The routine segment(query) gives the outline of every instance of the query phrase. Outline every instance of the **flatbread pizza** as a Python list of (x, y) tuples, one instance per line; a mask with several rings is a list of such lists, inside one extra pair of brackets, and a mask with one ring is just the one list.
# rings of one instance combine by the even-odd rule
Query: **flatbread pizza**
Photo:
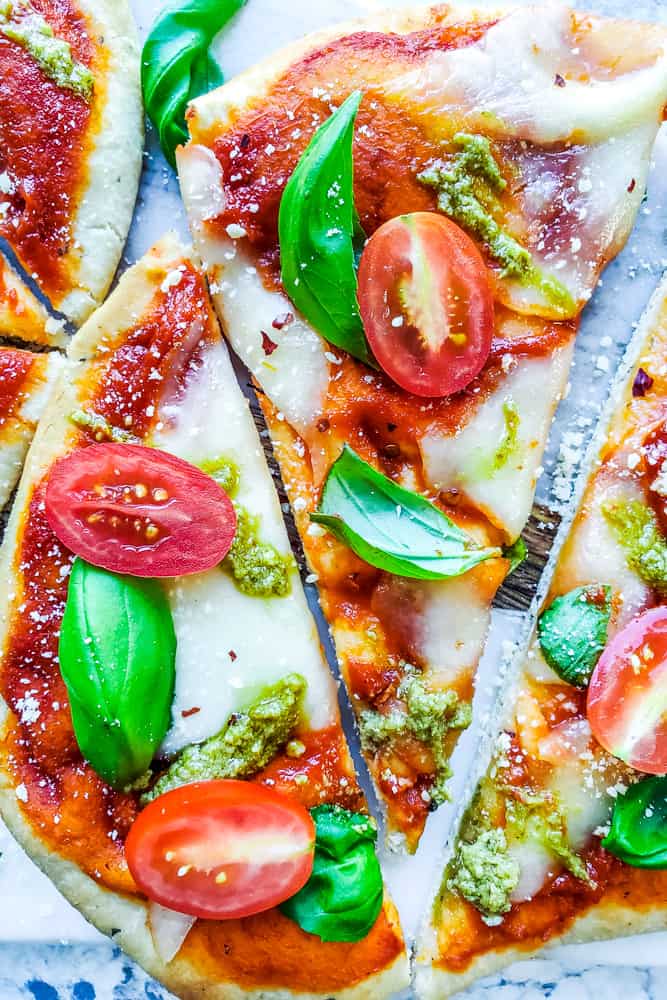
[(391, 844), (414, 849), (428, 814), (446, 798), (451, 750), (470, 717), (475, 671), (485, 644), (494, 594), (522, 552), (515, 545), (529, 515), (550, 422), (565, 387), (578, 319), (603, 267), (623, 247), (644, 192), (650, 153), (667, 98), (667, 57), (661, 28), (586, 16), (558, 5), (493, 10), (443, 5), (373, 17), (306, 38), (195, 102), (187, 112), (191, 141), (177, 153), (180, 182), (197, 250), (205, 264), (219, 316), (232, 347), (252, 373), (359, 725), (369, 767), (387, 810)]
[(31, 448), (2, 550), (3, 605), (0, 674), (3, 710), (0, 756), (0, 811), (14, 835), (70, 902), (180, 997), (387, 997), (407, 983), (407, 959), (396, 912), (385, 893), (375, 851), (376, 830), (360, 790), (340, 722), (335, 683), (326, 665), (288, 541), (278, 500), (250, 411), (236, 380), (200, 273), (174, 238), (168, 236), (123, 276), (117, 289), (71, 341), (65, 367)]
[(141, 165), (143, 126), (136, 30), (126, 0), (3, 0), (0, 10), (0, 236), (9, 243), (20, 262), (57, 310), (79, 325), (103, 299), (114, 276), (131, 221)]
[(667, 347), (667, 285), (663, 280), (633, 342), (634, 363), (623, 386), (612, 398), (613, 412), (590, 457), (592, 470), (565, 542), (528, 651), (508, 695), (491, 763), (465, 816), (416, 953), (419, 996), (439, 998), (461, 990), (473, 980), (553, 943), (574, 943), (664, 929), (667, 923), (667, 876), (665, 870), (665, 810), (667, 790), (666, 772), (664, 718), (665, 524), (665, 351)]

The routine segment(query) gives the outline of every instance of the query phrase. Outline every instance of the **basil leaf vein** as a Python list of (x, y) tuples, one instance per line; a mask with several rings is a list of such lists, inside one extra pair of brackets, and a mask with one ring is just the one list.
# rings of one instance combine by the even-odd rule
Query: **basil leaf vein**
[(502, 549), (495, 547), (481, 547), (432, 503), (389, 479), (360, 458), (349, 446), (345, 445), (341, 455), (332, 466), (326, 480), (317, 512), (310, 515), (311, 520), (322, 525), (369, 564), (393, 574), (411, 578), (438, 580), (462, 575), (483, 561), (502, 556)]
[(374, 363), (366, 341), (357, 298), (357, 268), (365, 238), (354, 204), (352, 144), (355, 120), (362, 97), (361, 92), (355, 91), (315, 133), (288, 181), (281, 200), (279, 214), (279, 236), (282, 280), (287, 293), (296, 307), (318, 332), (331, 343), (367, 363)]
[(383, 881), (375, 850), (377, 831), (371, 818), (334, 805), (323, 805), (310, 811), (316, 826), (316, 839), (313, 869), (309, 880), (299, 892), (280, 906), (281, 911), (307, 932), (318, 936), (323, 941), (355, 942), (364, 938), (373, 927), (382, 908), (383, 898)]
[(644, 779), (631, 786), (615, 800), (609, 834), (602, 842), (603, 847), (627, 864), (636, 867), (654, 869), (667, 869), (667, 777), (661, 776)]
[(91, 565), (78, 557), (72, 566), (59, 643), (60, 668), (68, 693), (74, 731), (81, 753), (99, 775), (114, 788), (122, 789), (145, 773), (169, 726), (175, 679), (176, 638), (169, 604), (157, 581), (119, 575)]
[(566, 683), (583, 688), (587, 686), (596, 664), (606, 644), (608, 628), (612, 608), (611, 604), (612, 590), (608, 585), (581, 586), (556, 598), (538, 619), (537, 632), (542, 652), (547, 663)]
[(142, 88), (146, 110), (157, 130), (161, 146), (170, 164), (175, 167), (175, 149), (188, 140), (185, 113), (188, 102), (225, 82), (223, 73), (209, 49), (215, 36), (245, 4), (247, 0), (181, 0), (168, 5), (156, 20), (143, 47), (141, 70)]

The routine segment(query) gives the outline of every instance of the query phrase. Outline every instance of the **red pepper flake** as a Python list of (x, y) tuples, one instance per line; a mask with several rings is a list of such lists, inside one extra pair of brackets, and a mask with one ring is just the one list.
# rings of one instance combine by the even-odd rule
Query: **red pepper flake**
[(271, 339), (265, 331), (261, 331), (262, 337), (262, 347), (264, 352), (266, 356), (271, 356), (278, 346), (278, 344), (271, 340)]
[(330, 422), (328, 418), (324, 417), (319, 419), (316, 425), (317, 429), (320, 433), (326, 433), (330, 428)]
[(250, 135), (245, 132), (242, 136), (239, 144), (241, 149), (243, 150), (247, 149), (250, 143)]
[(237, 658), (237, 654), (234, 650), (230, 650), (228, 654), (233, 663)]
[(189, 709), (180, 711), (183, 718), (187, 718), (193, 716), (201, 711), (200, 707), (193, 707)]
[(562, 88), (566, 86), (566, 82), (560, 73), (556, 73), (554, 82), (556, 86)]
[(281, 314), (274, 319), (272, 323), (272, 327), (277, 330), (281, 330), (292, 323), (295, 318), (293, 312), (285, 312), (287, 313)]
[(633, 397), (643, 397), (646, 393), (653, 385), (654, 380), (641, 366), (638, 370), (633, 383), (632, 392)]
[(630, 183), (628, 186), (627, 191), (628, 193), (632, 193), (634, 190), (636, 186), (636, 180), (633, 176)]

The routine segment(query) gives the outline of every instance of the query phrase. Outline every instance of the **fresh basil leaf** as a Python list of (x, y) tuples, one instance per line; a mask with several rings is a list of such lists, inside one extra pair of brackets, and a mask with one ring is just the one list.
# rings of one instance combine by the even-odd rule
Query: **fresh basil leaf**
[(169, 726), (174, 687), (176, 640), (170, 607), (157, 581), (115, 574), (76, 558), (72, 568), (59, 643), (60, 669), (68, 691), (75, 736), (83, 756), (103, 779), (115, 788), (122, 789), (145, 773)]
[(297, 923), (301, 928), (325, 941), (355, 942), (362, 939), (370, 932), (380, 913), (383, 901), (383, 885), (381, 872), (375, 852), (377, 833), (373, 820), (365, 815), (354, 813), (335, 805), (315, 807), (311, 812), (316, 828), (316, 839), (313, 871), (306, 885), (295, 895), (281, 905), (282, 912)]
[(352, 144), (354, 125), (362, 94), (356, 90), (316, 132), (287, 183), (281, 201), (279, 215), (279, 235), (282, 281), (293, 303), (318, 332), (331, 343), (368, 364), (373, 361), (366, 340), (358, 304), (356, 269), (365, 238), (354, 204)]
[(318, 512), (310, 515), (312, 521), (323, 525), (367, 563), (392, 574), (419, 579), (445, 579), (462, 575), (483, 561), (502, 556), (502, 550), (494, 547), (482, 548), (434, 505), (424, 498), (400, 486), (377, 471), (357, 455), (349, 446), (345, 445), (341, 455), (331, 467), (322, 494)]
[(609, 834), (602, 842), (603, 847), (629, 865), (642, 868), (667, 869), (667, 776), (646, 778), (631, 786), (615, 800)]
[(521, 536), (514, 543), (503, 550), (503, 557), (510, 560), (510, 565), (507, 576), (511, 575), (526, 559), (528, 555), (528, 549), (525, 542)]
[(606, 644), (608, 627), (611, 614), (611, 600), (612, 592), (609, 586), (593, 585), (579, 587), (555, 599), (539, 618), (537, 628), (538, 639), (545, 659), (549, 665), (566, 683), (583, 688), (587, 686), (595, 666)]
[(175, 149), (188, 140), (185, 113), (188, 102), (225, 82), (223, 73), (209, 49), (214, 37), (245, 4), (247, 0), (179, 0), (166, 6), (155, 22), (143, 47), (141, 71), (142, 88), (146, 110), (158, 133), (161, 146), (170, 164), (175, 167)]

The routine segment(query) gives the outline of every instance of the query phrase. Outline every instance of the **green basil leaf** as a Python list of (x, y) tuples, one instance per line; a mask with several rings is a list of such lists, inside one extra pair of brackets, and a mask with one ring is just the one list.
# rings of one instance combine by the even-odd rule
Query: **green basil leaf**
[(603, 847), (629, 865), (642, 868), (667, 869), (667, 777), (661, 776), (648, 778), (633, 785), (615, 800), (610, 832), (602, 842)]
[(507, 576), (511, 575), (526, 559), (528, 555), (528, 549), (526, 544), (522, 537), (519, 537), (513, 544), (505, 548), (503, 552), (503, 556), (511, 561)]
[(279, 215), (279, 236), (282, 280), (287, 293), (297, 308), (319, 333), (331, 343), (367, 363), (373, 362), (366, 340), (358, 305), (356, 269), (365, 238), (354, 206), (352, 145), (354, 125), (362, 94), (356, 90), (316, 132), (287, 183), (281, 201)]
[(377, 832), (371, 817), (351, 812), (339, 806), (323, 805), (310, 811), (317, 829), (313, 870), (308, 882), (297, 894), (282, 904), (280, 909), (303, 929), (325, 941), (355, 942), (362, 939), (370, 932), (380, 913), (383, 901), (383, 881), (375, 850)]
[(537, 632), (543, 655), (548, 664), (566, 683), (583, 688), (587, 686), (595, 666), (607, 642), (607, 633), (611, 612), (611, 600), (612, 592), (610, 586), (592, 585), (577, 588), (555, 599), (539, 618)]
[(188, 102), (225, 82), (222, 71), (209, 50), (214, 37), (241, 8), (247, 0), (179, 0), (168, 5), (156, 20), (143, 47), (141, 73), (143, 95), (146, 110), (158, 133), (161, 146), (170, 164), (175, 167), (175, 148), (188, 141), (188, 134), (185, 122), (185, 113)]
[(160, 586), (156, 581), (114, 574), (77, 558), (72, 567), (59, 644), (60, 669), (68, 691), (75, 736), (83, 756), (103, 779), (115, 788), (122, 789), (144, 774), (168, 729), (174, 688), (176, 640), (170, 607)]
[(341, 455), (331, 467), (322, 494), (318, 512), (310, 515), (312, 521), (323, 525), (367, 563), (392, 574), (419, 579), (445, 579), (462, 575), (483, 561), (501, 556), (502, 550), (494, 547), (482, 548), (434, 505), (424, 498), (400, 486), (377, 471), (357, 455), (349, 446), (345, 445)]

